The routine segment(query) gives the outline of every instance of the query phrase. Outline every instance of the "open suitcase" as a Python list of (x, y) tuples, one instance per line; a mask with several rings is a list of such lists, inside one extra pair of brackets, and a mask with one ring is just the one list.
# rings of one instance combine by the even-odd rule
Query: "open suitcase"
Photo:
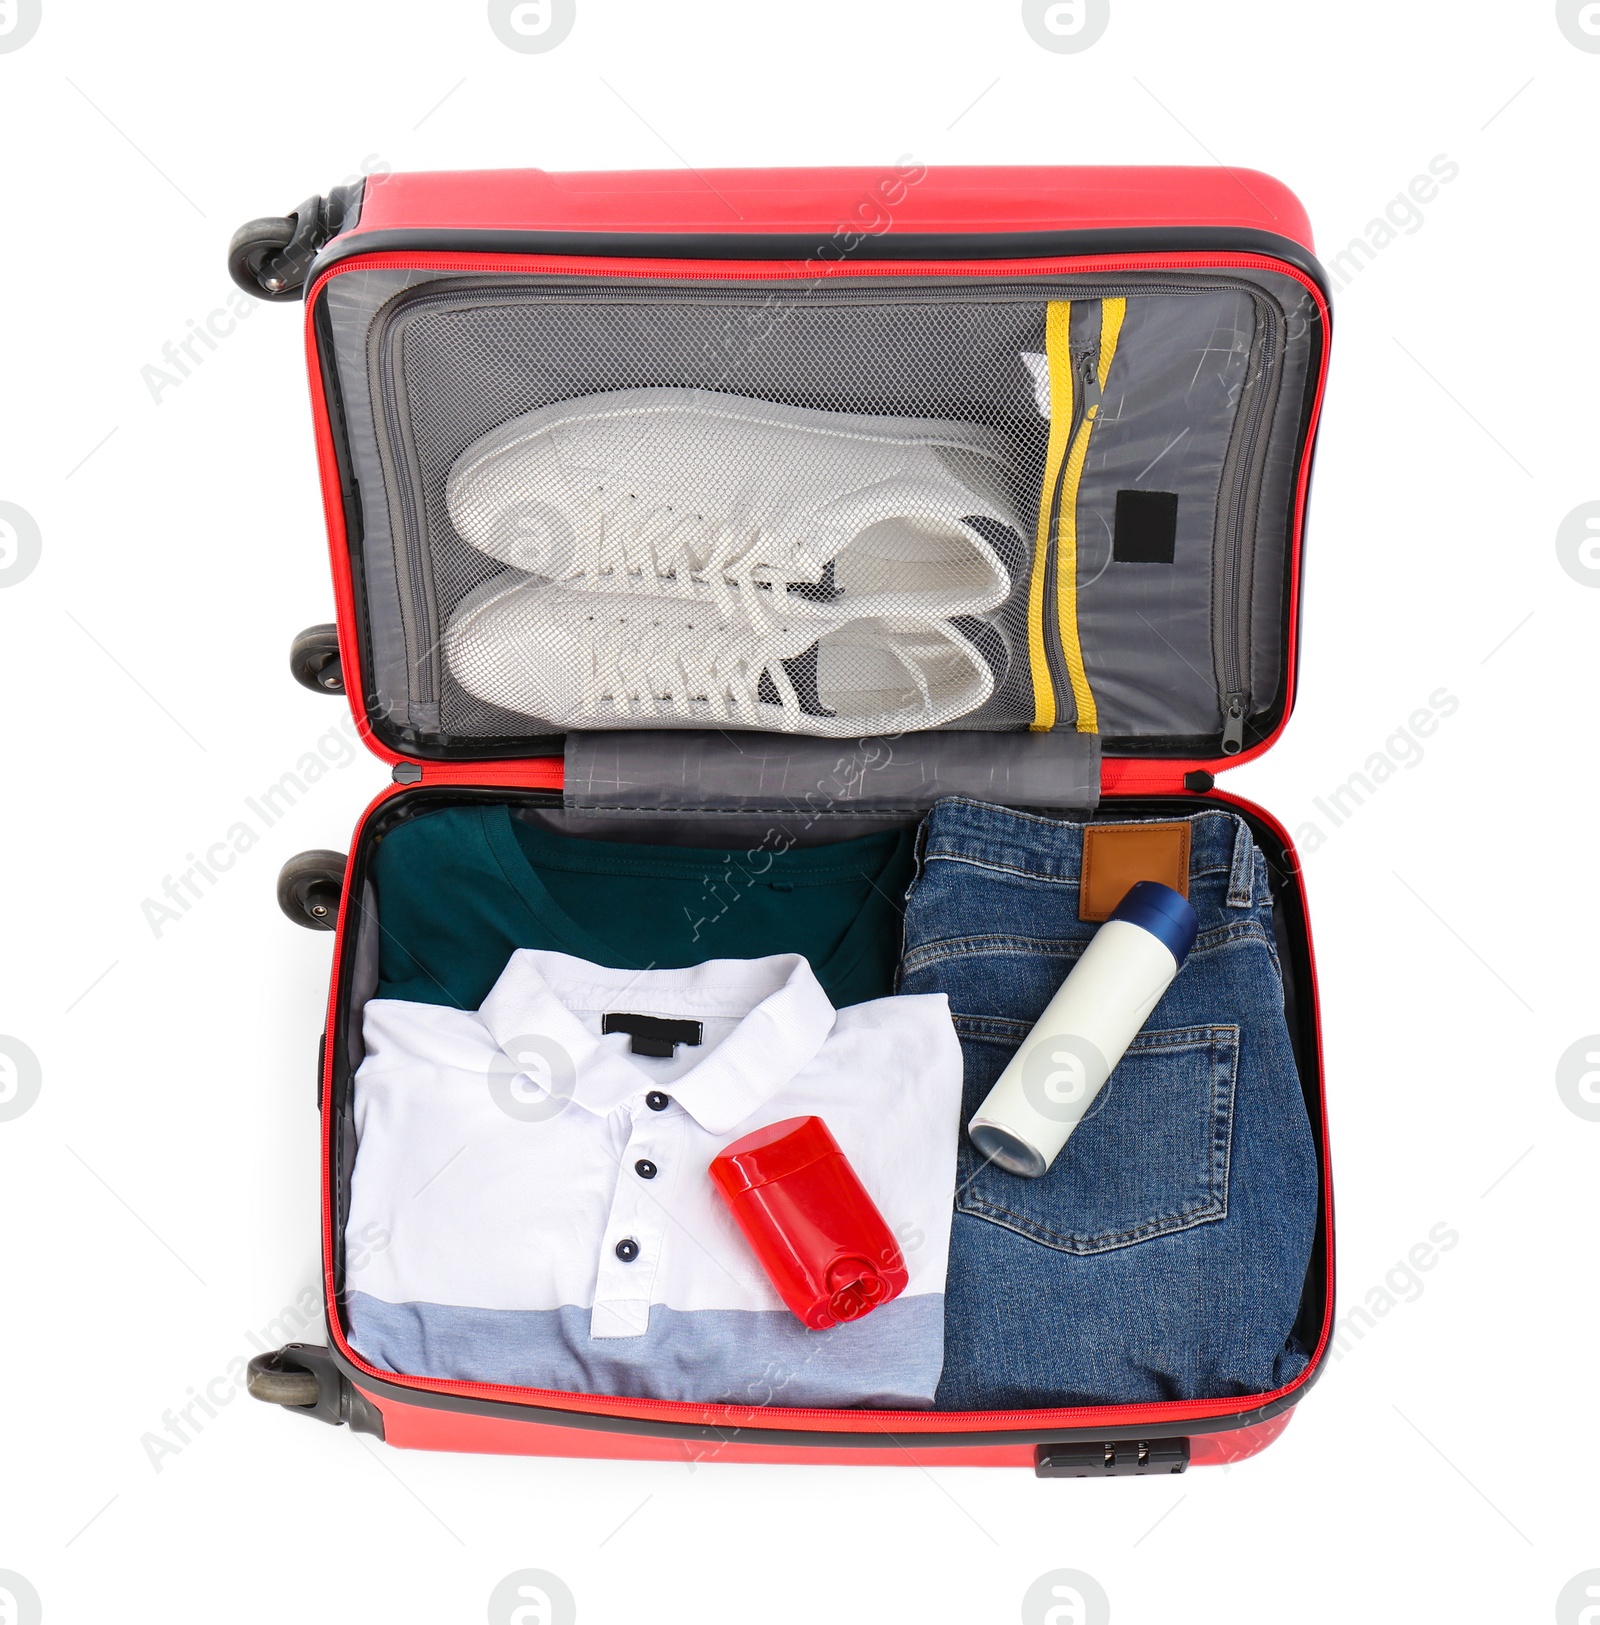
[[(537, 171), (379, 176), (240, 229), (229, 253), (234, 280), (265, 300), (305, 299), (307, 360), (339, 618), (296, 639), (291, 665), (302, 684), (348, 697), (363, 739), (393, 775), (356, 827), (349, 854), (306, 853), (285, 866), (278, 895), (291, 919), (337, 933), (317, 1093), (322, 1116), (324, 1282), (331, 1348), (292, 1344), (252, 1363), (253, 1395), (412, 1448), (681, 1460), (1033, 1466), (1042, 1477), (1171, 1472), (1248, 1457), (1278, 1436), (1326, 1357), (1334, 1313), (1331, 1199), (1312, 947), (1300, 875), (1289, 836), (1270, 814), (1215, 787), (1214, 775), (1271, 747), (1294, 703), (1303, 523), (1329, 337), (1328, 291), (1302, 207), (1282, 185), (1255, 172), (1189, 169), (920, 168), (554, 175)], [(1267, 857), (1285, 1006), (1319, 1174), (1316, 1227), (1294, 1332), (1310, 1361), (1287, 1387), (1230, 1398), (1020, 1411), (818, 1409), (700, 1404), (454, 1382), (375, 1368), (347, 1340), (345, 1235), (354, 1142), (350, 1103), (380, 932), (370, 877), (376, 843), (407, 820), (441, 806), (504, 805), (582, 829), (608, 822), (628, 839), (704, 846), (703, 825), (739, 835), (785, 820), (817, 831), (909, 825), (947, 793), (1077, 820), (1178, 819), (1219, 804), (1242, 817)], [(1012, 593), (965, 636), (957, 677), (934, 673), (909, 700), (883, 678), (844, 674), (844, 655), (786, 660), (782, 695), (766, 673), (722, 714), (560, 682), (561, 636), (526, 660), (490, 636), (444, 649), (489, 571), (452, 530), (444, 489), (453, 462), (484, 429), (551, 402), (610, 392), (689, 390), (830, 411), (973, 420), (1026, 471)]]

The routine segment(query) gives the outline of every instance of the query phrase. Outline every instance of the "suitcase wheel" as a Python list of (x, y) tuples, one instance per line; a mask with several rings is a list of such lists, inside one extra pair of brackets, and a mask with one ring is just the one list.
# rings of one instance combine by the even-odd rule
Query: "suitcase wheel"
[(289, 217), (262, 217), (248, 222), (232, 234), (226, 259), (230, 276), (243, 291), (268, 302), (299, 298), (310, 265), (338, 222), (329, 220), (329, 207), (321, 197), (312, 197)]
[(317, 1405), (320, 1395), (319, 1380), (315, 1372), (286, 1366), (283, 1359), (284, 1350), (278, 1350), (252, 1358), (247, 1369), (246, 1387), (251, 1397), (259, 1401), (286, 1406), (310, 1407)]
[(292, 217), (263, 217), (248, 222), (234, 233), (228, 248), (227, 263), (230, 276), (239, 287), (254, 297), (270, 301), (296, 298), (299, 291), (299, 283), (291, 285), (278, 262), (295, 238), (296, 218)]
[(345, 855), (330, 850), (320, 849), (300, 853), (286, 862), (280, 872), (277, 883), (277, 897), (280, 908), (295, 923), (312, 930), (334, 930), (336, 925), (346, 863)]
[(253, 1357), (247, 1367), (246, 1389), (253, 1399), (275, 1404), (313, 1420), (384, 1438), (384, 1424), (380, 1410), (346, 1379), (326, 1346), (295, 1343)]
[(336, 626), (328, 623), (307, 628), (295, 637), (291, 646), (289, 661), (291, 673), (302, 686), (320, 693), (343, 694), (345, 686)]

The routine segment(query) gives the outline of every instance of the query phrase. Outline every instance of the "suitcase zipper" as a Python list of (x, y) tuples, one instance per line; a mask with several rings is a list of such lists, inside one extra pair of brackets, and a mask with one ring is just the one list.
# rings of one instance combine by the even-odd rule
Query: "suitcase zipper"
[(1261, 299), (1254, 299), (1257, 319), (1249, 355), (1239, 418), (1224, 466), (1222, 488), (1228, 492), (1227, 506), (1219, 521), (1213, 583), (1214, 647), (1223, 726), (1220, 748), (1225, 756), (1243, 750), (1245, 725), (1252, 705), (1245, 653), (1250, 644), (1255, 542), (1265, 445), (1260, 429), (1269, 402), (1276, 402), (1278, 376), (1275, 335)]
[[(439, 653), (439, 630), (431, 558), (426, 547), (413, 547), (404, 542), (396, 545), (413, 589), (415, 609), (412, 625), (407, 628), (412, 647), (408, 651), (412, 696), (417, 704), (432, 708), (437, 706), (439, 698), (437, 664)], [(405, 530), (407, 536), (420, 533), (420, 525), (415, 529), (414, 505), (408, 486), (403, 486), (403, 503), (407, 510)], [(406, 619), (402, 600), (402, 620)]]
[(424, 783), (431, 788), (450, 786), (561, 790), (564, 782), (564, 756), (552, 755), (497, 761), (431, 762), (403, 759), (393, 765), (390, 776), (394, 785), (405, 788)]
[[(1061, 460), (1046, 503), (1042, 504), (1038, 546), (1042, 590), (1037, 618), (1044, 659), (1043, 669), (1036, 681), (1036, 713), (1032, 727), (1037, 731), (1049, 730), (1062, 721), (1073, 720), (1081, 731), (1097, 731), (1093, 726), (1084, 727), (1085, 718), (1094, 719), (1092, 693), (1086, 709), (1079, 695), (1088, 689), (1076, 627), (1076, 540), (1074, 524), (1070, 569), (1062, 569), (1060, 528), (1063, 512), (1074, 514), (1086, 446), (1083, 429), (1092, 421), (1099, 404), (1087, 401), (1095, 382), (1092, 358), (1086, 353), (1063, 374), (1074, 394), (1073, 410)], [(1069, 627), (1079, 675), (1075, 676), (1065, 631)], [(1063, 613), (1063, 597), (1071, 594), (1072, 613)], [(1058, 715), (1058, 700), (1065, 715)]]
[(431, 710), (440, 699), (437, 666), (439, 635), (436, 594), (417, 493), (408, 469), (403, 467), (393, 448), (403, 442), (404, 424), (390, 367), (391, 346), (374, 344), (372, 393), (381, 401), (383, 432), (374, 434), (387, 488), (397, 498), (399, 522), (389, 525), (398, 576), (409, 588), (398, 593), (402, 632), (406, 645), (409, 697), (413, 707), (428, 707), (430, 725), (438, 722)]
[[(897, 1434), (915, 1432), (923, 1439), (942, 1436), (958, 1440), (964, 1432), (1128, 1426), (1125, 1416), (1131, 1410), (1159, 1425), (1246, 1417), (1289, 1396), (1319, 1373), (1319, 1362), (1313, 1360), (1302, 1375), (1284, 1388), (1236, 1399), (1138, 1402), (1119, 1405), (1041, 1407), (1031, 1410), (955, 1411), (850, 1411), (839, 1407), (783, 1406), (773, 1400), (736, 1405), (728, 1401), (631, 1400), (628, 1396), (576, 1395), (572, 1392), (422, 1377), (375, 1369), (349, 1344), (330, 1311), (330, 1332), (336, 1347), (359, 1373), (396, 1388), (540, 1408), (551, 1412), (647, 1421), (687, 1421), (727, 1434), (723, 1442), (733, 1442), (745, 1428), (783, 1429), (790, 1423), (870, 1419), (883, 1425), (848, 1429), (858, 1437), (883, 1436), (890, 1444), (898, 1444)], [(573, 1404), (574, 1398), (592, 1398), (621, 1406)], [(797, 1425), (798, 1445), (811, 1429)]]
[(1248, 692), (1235, 690), (1225, 694), (1223, 698), (1223, 730), (1220, 749), (1227, 755), (1237, 754), (1243, 747), (1245, 721), (1248, 713), (1250, 698)]
[[(1073, 449), (1088, 409), (1088, 355), (1083, 355), (1081, 367), (1070, 352), (1070, 301), (1052, 301), (1046, 308), (1046, 351), (1049, 371), (1052, 426), (1038, 520), (1028, 608), (1029, 647), (1035, 704), (1034, 731), (1054, 729), (1059, 719), (1057, 697), (1067, 702), (1073, 691), (1060, 636), (1057, 551), (1056, 542), (1061, 500)], [(1058, 437), (1054, 431), (1057, 407), (1064, 404), (1063, 397), (1070, 399), (1066, 432)]]
[[(417, 1376), (374, 1368), (346, 1340), (344, 1328), (330, 1316), (330, 1331), (337, 1349), (360, 1374), (401, 1389), (538, 1407), (550, 1411), (644, 1420), (685, 1420), (728, 1431), (730, 1441), (744, 1427), (780, 1427), (790, 1420), (865, 1418), (888, 1425), (849, 1430), (864, 1437), (881, 1434), (894, 1444), (896, 1433), (915, 1431), (923, 1438), (979, 1430), (963, 1424), (982, 1423), (983, 1429), (1127, 1426), (1117, 1412), (1133, 1411), (1173, 1423), (1248, 1415), (1292, 1393), (1319, 1370), (1315, 1360), (1287, 1387), (1246, 1397), (1245, 1408), (1230, 1410), (1240, 1399), (1135, 1402), (1120, 1405), (1040, 1407), (1034, 1410), (954, 1411), (866, 1411), (808, 1406), (780, 1406), (769, 1401), (738, 1405), (725, 1401), (632, 1400), (630, 1396), (576, 1395), (572, 1391), (528, 1388)], [(623, 1408), (574, 1404), (574, 1398), (594, 1398)], [(944, 1425), (918, 1428), (932, 1417)]]

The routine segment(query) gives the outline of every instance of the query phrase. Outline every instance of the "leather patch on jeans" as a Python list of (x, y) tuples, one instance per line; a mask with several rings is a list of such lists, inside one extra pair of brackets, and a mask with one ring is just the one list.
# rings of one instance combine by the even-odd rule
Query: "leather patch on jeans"
[(1087, 921), (1105, 921), (1134, 884), (1142, 880), (1156, 880), (1188, 896), (1191, 825), (1181, 822), (1120, 825), (1092, 823), (1084, 831), (1079, 896), (1079, 919)]

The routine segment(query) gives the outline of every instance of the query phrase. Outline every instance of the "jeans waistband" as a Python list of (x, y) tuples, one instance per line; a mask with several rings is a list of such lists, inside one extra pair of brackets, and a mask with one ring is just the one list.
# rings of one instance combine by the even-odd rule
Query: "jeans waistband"
[[(922, 863), (948, 859), (990, 868), (1019, 878), (1061, 883), (1076, 888), (1080, 873), (1085, 829), (1124, 823), (1147, 823), (1153, 820), (1097, 820), (1094, 826), (1031, 814), (963, 798), (947, 798), (936, 803), (925, 822)], [(1160, 822), (1187, 823), (1190, 829), (1189, 877), (1192, 901), (1201, 895), (1231, 909), (1247, 909), (1267, 902), (1265, 869), (1247, 824), (1238, 815), (1218, 809)]]

